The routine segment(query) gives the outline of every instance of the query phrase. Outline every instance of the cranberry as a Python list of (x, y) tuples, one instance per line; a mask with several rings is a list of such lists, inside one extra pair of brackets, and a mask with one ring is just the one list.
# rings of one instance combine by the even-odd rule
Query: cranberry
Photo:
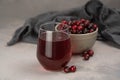
[(77, 28), (77, 26), (75, 25), (71, 27), (73, 28), (71, 29), (76, 30)]
[(94, 31), (95, 30), (91, 29), (90, 28), (89, 33), (94, 32)]
[(75, 72), (76, 70), (76, 66), (72, 65), (74, 66), (72, 66), (69, 68), (70, 72)]
[(96, 31), (97, 26), (95, 23), (93, 26), (93, 27)]
[(90, 21), (88, 20), (85, 21), (85, 26), (88, 26), (90, 23)]
[(71, 30), (71, 33), (76, 34), (78, 32), (75, 30)]
[(61, 22), (61, 24), (59, 24), (59, 27), (63, 27), (64, 26)]
[(65, 20), (63, 20), (62, 22), (63, 24), (67, 24), (69, 23)]
[(85, 54), (84, 56), (84, 60), (89, 60), (90, 56), (89, 54)]
[(83, 23), (85, 22), (85, 19), (83, 19), (79, 20)]
[(65, 73), (69, 73), (70, 71), (68, 66), (66, 66), (65, 68), (64, 66), (64, 71)]
[(78, 27), (81, 23), (81, 21), (78, 21), (76, 24)]
[(62, 30), (64, 26), (63, 24), (58, 24), (60, 25), (56, 28), (59, 30)]
[(93, 50), (89, 50), (87, 51), (90, 56), (93, 56), (94, 55), (94, 51)]
[(83, 27), (82, 26), (78, 26), (77, 29), (81, 31), (82, 29), (83, 31)]

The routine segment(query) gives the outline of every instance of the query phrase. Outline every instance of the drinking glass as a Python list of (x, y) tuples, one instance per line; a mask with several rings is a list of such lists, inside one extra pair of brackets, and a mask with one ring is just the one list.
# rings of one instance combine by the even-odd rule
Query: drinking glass
[(70, 36), (67, 32), (68, 28), (66, 28), (63, 30), (56, 31), (55, 28), (59, 23), (54, 22), (51, 22), (43, 24), (40, 26), (38, 38), (37, 51), (37, 58), (40, 63), (45, 69), (50, 70), (60, 70), (64, 67), (65, 67), (68, 62), (70, 61), (72, 53), (71, 50), (71, 45)]

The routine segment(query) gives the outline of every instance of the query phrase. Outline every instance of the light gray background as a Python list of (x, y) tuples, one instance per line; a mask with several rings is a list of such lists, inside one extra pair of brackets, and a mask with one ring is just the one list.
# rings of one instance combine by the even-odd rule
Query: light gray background
[[(23, 43), (22, 42), (18, 43), (15, 45), (10, 47), (6, 46), (6, 44), (10, 39), (13, 35), (14, 31), (21, 26), (25, 21), (27, 19), (30, 17), (35, 16), (38, 14), (49, 11), (54, 10), (63, 10), (73, 8), (75, 7), (84, 5), (88, 0), (0, 0), (0, 80), (120, 80), (120, 49), (118, 49), (107, 44), (103, 42), (97, 41), (94, 46), (93, 49), (95, 53), (94, 57), (93, 57), (88, 61), (83, 61), (81, 56), (72, 56), (72, 58), (68, 65), (76, 65), (78, 70), (74, 73), (66, 74), (62, 72), (55, 72), (47, 71), (39, 64), (37, 59), (36, 58), (36, 45)], [(102, 0), (107, 7), (112, 7), (119, 8), (120, 0)]]
[[(80, 6), (82, 6), (89, 0), (0, 0), (0, 24), (1, 24), (0, 28), (5, 27), (9, 27), (5, 24), (7, 23), (11, 23), (11, 21), (16, 21), (16, 18), (18, 21), (18, 19), (23, 21), (24, 19), (24, 21), (30, 17), (33, 17), (37, 15), (38, 14), (39, 14), (50, 11), (57, 10), (64, 10), (69, 9)], [(101, 0), (107, 7), (118, 8), (120, 7), (120, 0)]]
[[(75, 7), (84, 5), (88, 0), (0, 0), (0, 17), (15, 17), (24, 18), (24, 19), (28, 18), (32, 16), (34, 16), (40, 13), (47, 12), (45, 11), (58, 10), (63, 10), (73, 8)], [(120, 6), (120, 0), (101, 0), (106, 6), (110, 7), (119, 8)]]

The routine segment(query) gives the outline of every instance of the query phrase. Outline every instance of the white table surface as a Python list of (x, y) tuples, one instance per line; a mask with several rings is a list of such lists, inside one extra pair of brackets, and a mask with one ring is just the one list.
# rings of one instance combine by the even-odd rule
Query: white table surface
[[(1, 22), (0, 23), (0, 58), (0, 80), (120, 80), (120, 49), (115, 48), (105, 43), (97, 41), (94, 46), (93, 49), (95, 53), (95, 55), (88, 61), (83, 61), (81, 57), (79, 55), (75, 56), (72, 56), (72, 58), (68, 65), (76, 65), (77, 69), (78, 70), (74, 73), (69, 73), (67, 74), (61, 71), (59, 72), (55, 72), (47, 71), (41, 66), (36, 58), (36, 47), (38, 47), (34, 44), (22, 43), (23, 42), (17, 43), (17, 44), (10, 47), (6, 46), (6, 43), (9, 41), (13, 34), (16, 29), (24, 23), (24, 20), (11, 18), (13, 19), (12, 20), (10, 19), (4, 20)], [(9, 27), (6, 27), (7, 26)]]

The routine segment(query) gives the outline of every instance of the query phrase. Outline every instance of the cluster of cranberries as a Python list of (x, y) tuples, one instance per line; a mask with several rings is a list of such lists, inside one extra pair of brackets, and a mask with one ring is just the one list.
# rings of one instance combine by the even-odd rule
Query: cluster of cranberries
[[(82, 56), (84, 60), (90, 60), (88, 59), (94, 55), (94, 51), (93, 50), (90, 50), (83, 52)], [(65, 73), (74, 72), (76, 71), (76, 66), (74, 65), (70, 67), (67, 67), (69, 66), (64, 67), (64, 71)]]
[(64, 67), (64, 71), (65, 73), (74, 72), (76, 71), (76, 66), (72, 65), (74, 66), (68, 67), (69, 66)]
[(89, 51), (85, 51), (82, 55), (83, 58), (84, 56), (84, 60), (90, 60), (88, 59), (94, 55), (94, 51), (92, 50), (87, 50)]
[(69, 32), (72, 34), (84, 34), (93, 32), (97, 29), (97, 25), (93, 23), (88, 20), (84, 19), (81, 19), (79, 20), (68, 21), (64, 20), (60, 22), (62, 23), (58, 26), (58, 30), (59, 28), (61, 30), (66, 28), (65, 24), (66, 25), (69, 27)]

